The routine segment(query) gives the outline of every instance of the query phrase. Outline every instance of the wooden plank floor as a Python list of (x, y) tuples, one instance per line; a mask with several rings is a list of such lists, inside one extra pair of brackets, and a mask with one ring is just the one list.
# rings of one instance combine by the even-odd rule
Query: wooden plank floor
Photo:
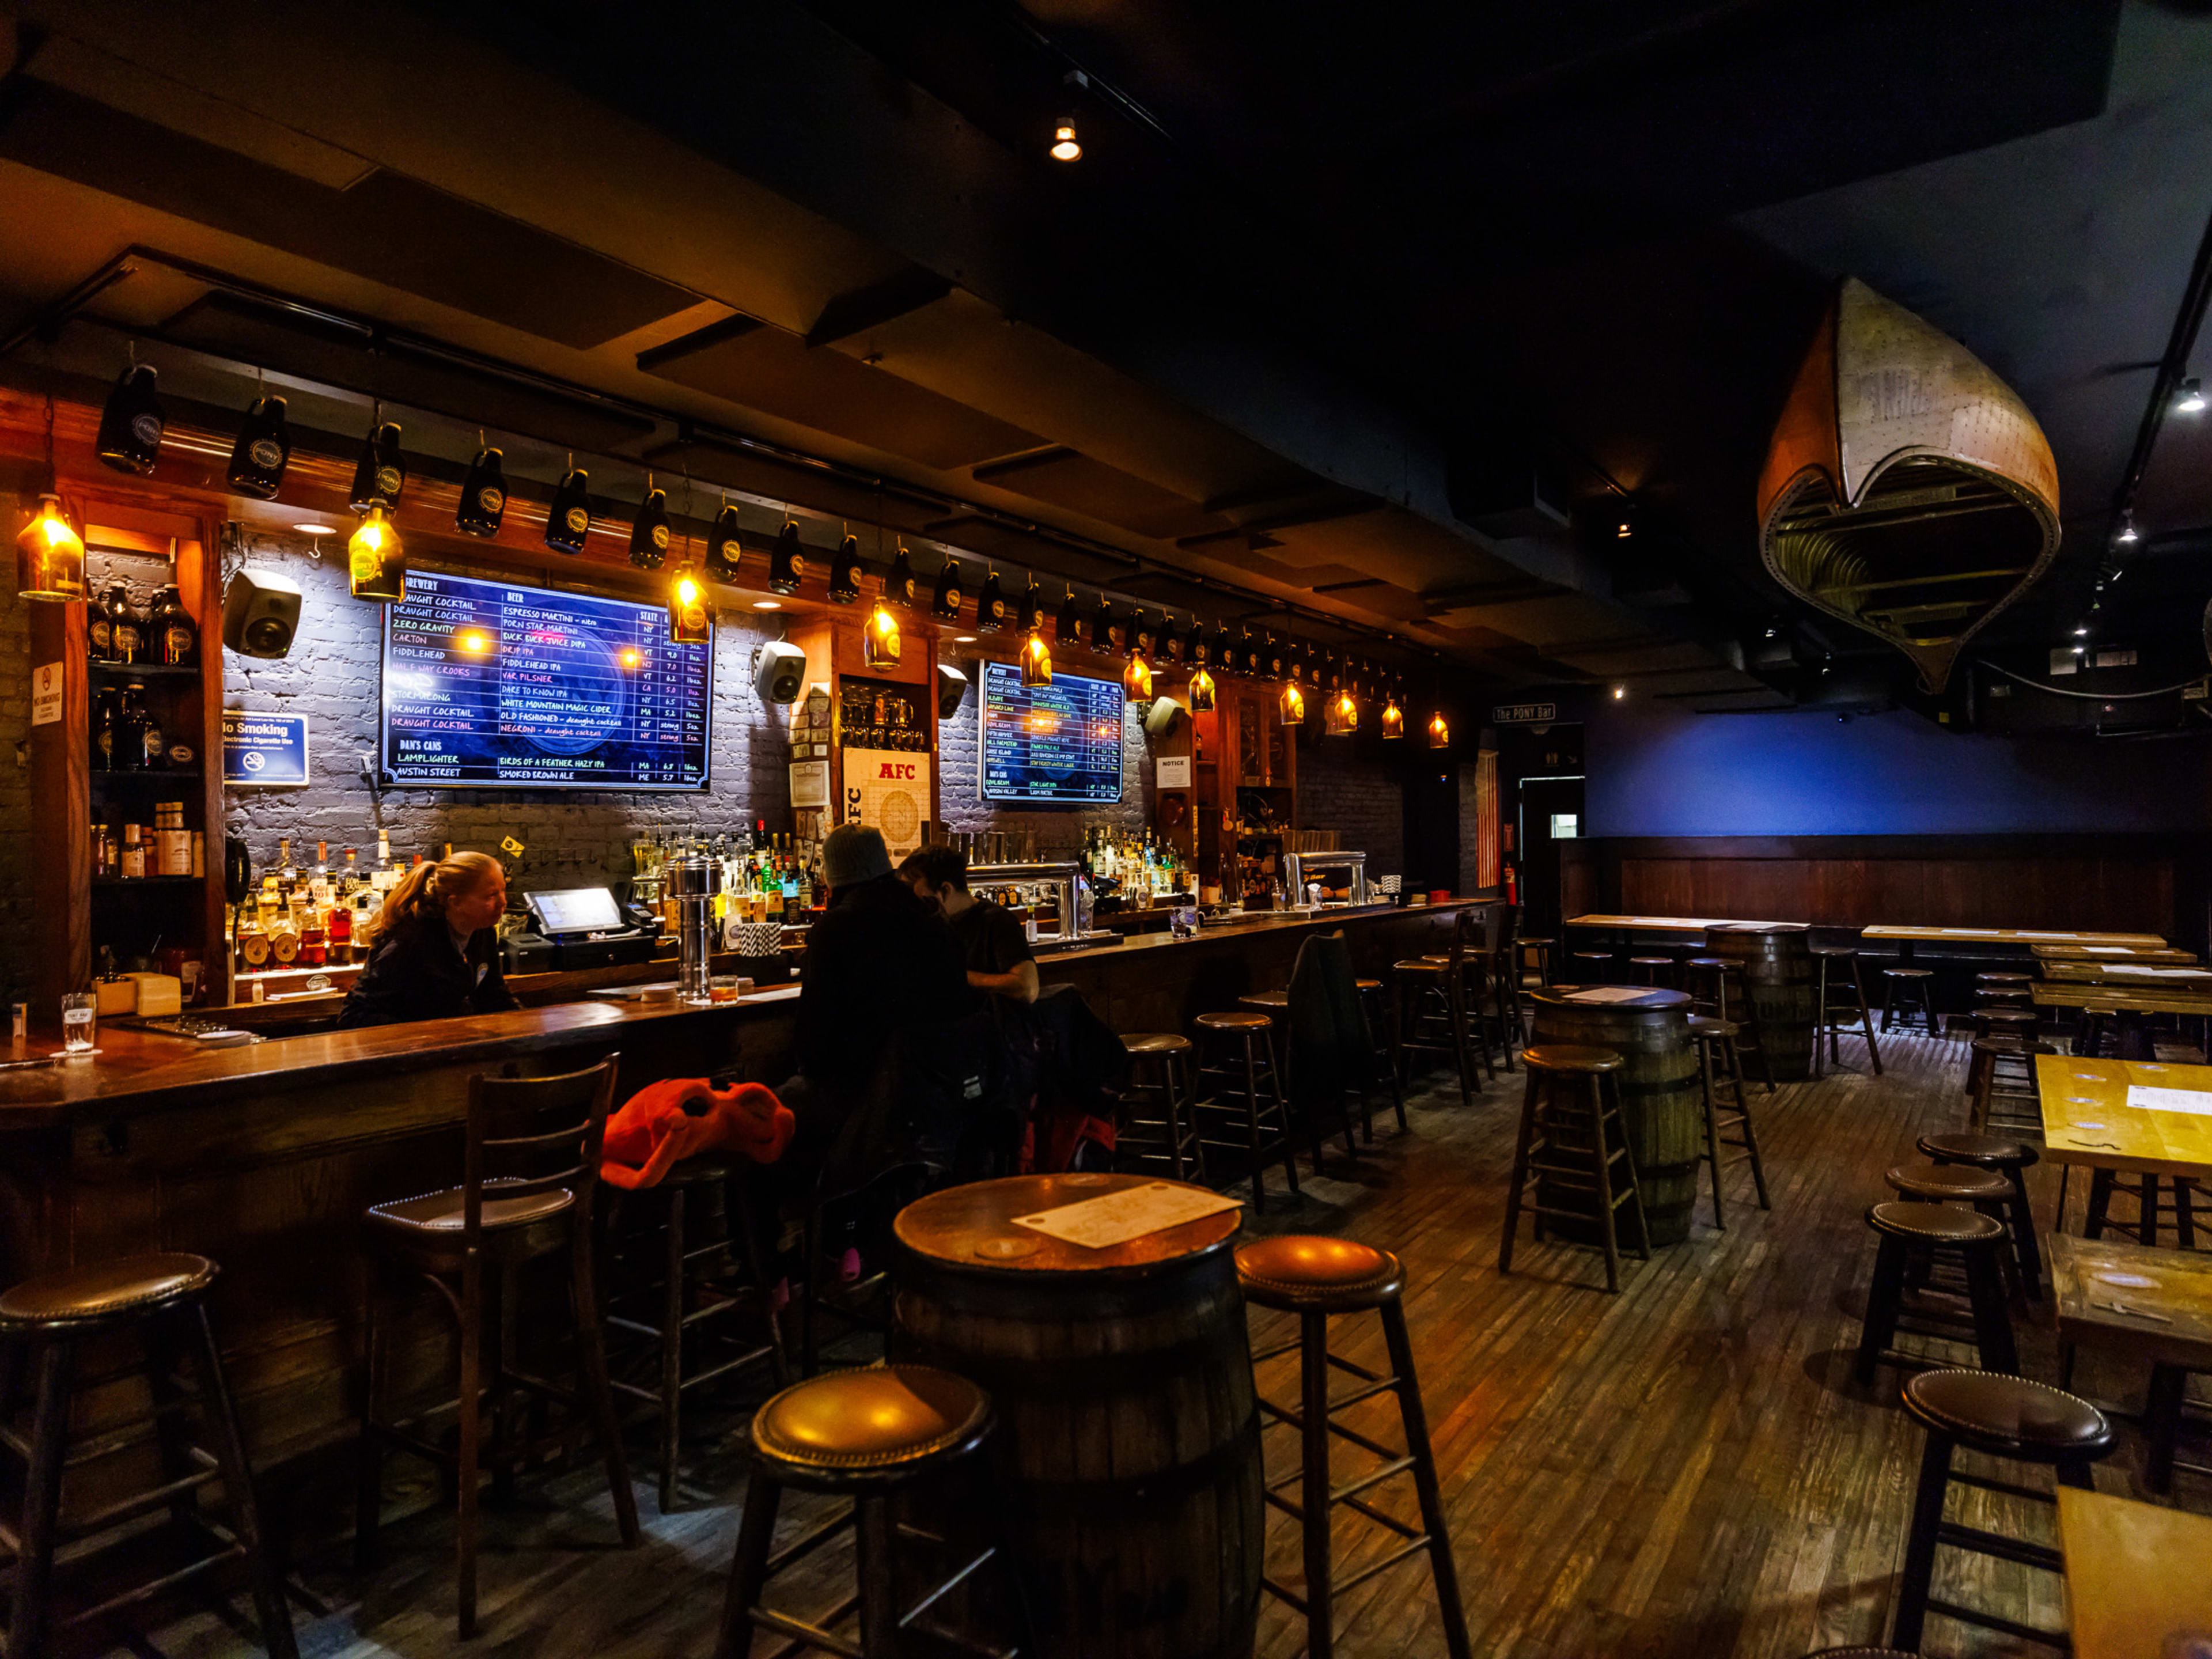
[[(1873, 1251), (1862, 1212), (1922, 1131), (1959, 1125), (1963, 1044), (1899, 1036), (1881, 1080), (1856, 1069), (1754, 1098), (1774, 1207), (1756, 1209), (1747, 1170), (1732, 1171), (1727, 1230), (1715, 1230), (1703, 1200), (1690, 1242), (1626, 1269), (1623, 1295), (1607, 1297), (1595, 1252), (1522, 1240), (1510, 1277), (1495, 1266), (1520, 1077), (1503, 1078), (1469, 1109), (1438, 1089), (1416, 1101), (1410, 1135), (1379, 1134), (1355, 1166), (1336, 1155), (1296, 1207), (1273, 1201), (1255, 1231), (1333, 1231), (1396, 1249), (1408, 1265), (1407, 1308), (1476, 1654), (1788, 1657), (1832, 1644), (1876, 1642), (1886, 1633), (1921, 1437), (1896, 1405), (1897, 1370), (1863, 1392), (1847, 1376)], [(320, 1656), (702, 1656), (710, 1647), (743, 1486), (732, 1412), (691, 1444), (689, 1509), (656, 1518), (648, 1480), (638, 1486), (647, 1537), (636, 1553), (616, 1549), (609, 1503), (589, 1472), (526, 1481), (516, 1506), (486, 1505), (483, 1635), (465, 1647), (453, 1637), (450, 1522), (435, 1513), (386, 1528), (387, 1565), (362, 1581), (335, 1549), (310, 1555), (303, 1577), (334, 1611), (302, 1626), (303, 1651)], [(1337, 1651), (1351, 1659), (1443, 1654), (1434, 1597), (1424, 1567), (1410, 1562), (1374, 1578), (1340, 1602)], [(1938, 1590), (2042, 1625), (2063, 1620), (2063, 1591), (2050, 1575), (1945, 1552)], [(1953, 1514), (2050, 1541), (2051, 1511), (2019, 1500), (1960, 1494)], [(226, 1624), (196, 1616), (160, 1632), (161, 1651), (202, 1659), (252, 1651)], [(801, 1611), (834, 1601), (851, 1559), (842, 1547), (821, 1554), (778, 1593)], [(1926, 1639), (1929, 1655), (2048, 1652), (1936, 1619)], [(2144, 1378), (2085, 1359), (2075, 1383), (2094, 1396), (2138, 1407)], [(2016, 1313), (2027, 1375), (2057, 1380), (2047, 1312)], [(1260, 1653), (1279, 1659), (1304, 1650), (1303, 1626), (1271, 1603), (1263, 1607)], [(1380, 1369), (1380, 1325), (1370, 1319), (1337, 1322), (1339, 1351)], [(2140, 1497), (2140, 1442), (2132, 1427), (2098, 1487)], [(1344, 1571), (1379, 1553), (1383, 1535), (1347, 1512), (1337, 1543)], [(1301, 1577), (1296, 1539), (1277, 1515), (1269, 1571), (1291, 1583)], [(1347, 1419), (1382, 1438), (1395, 1437), (1395, 1408), (1376, 1399)], [(2212, 1510), (2212, 1481), (2183, 1474), (2175, 1501)], [(1262, 1392), (1294, 1396), (1294, 1359), (1263, 1370)], [(1291, 1468), (1295, 1438), (1279, 1428), (1267, 1437), (1272, 1473)], [(2039, 1215), (2049, 1218), (2057, 1171), (2038, 1169)], [(1413, 1514), (1409, 1481), (1385, 1486), (1394, 1513)], [(650, 1439), (631, 1440), (634, 1471), (648, 1468)], [(1255, 1338), (1273, 1335), (1273, 1316), (1255, 1315)]]

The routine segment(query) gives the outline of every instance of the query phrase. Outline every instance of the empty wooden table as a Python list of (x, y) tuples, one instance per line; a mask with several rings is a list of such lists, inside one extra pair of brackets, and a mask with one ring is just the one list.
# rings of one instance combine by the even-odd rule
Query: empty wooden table
[(2057, 1490), (2058, 1527), (2067, 1583), (2073, 1653), (2076, 1659), (2152, 1659), (2192, 1651), (2175, 1639), (2212, 1628), (2212, 1518), (2063, 1485)]
[(2212, 1178), (2212, 1066), (2041, 1054), (2035, 1059), (2044, 1127), (2044, 1156), (2057, 1162), (2163, 1176)]
[(1786, 924), (1730, 919), (1598, 914), (1589, 914), (1571, 919), (1563, 925), (1569, 928), (1583, 928), (1625, 933), (1701, 934), (1707, 929), (1719, 926), (1769, 927)]
[(2030, 946), (2030, 954), (2039, 961), (2083, 960), (2130, 962), (2185, 965), (2197, 963), (2198, 958), (2190, 951), (2169, 947), (2038, 942)]
[(2097, 984), (2128, 991), (2160, 992), (2172, 990), (2199, 993), (2212, 991), (2212, 969), (2175, 963), (2100, 959), (2044, 959), (2038, 963), (2045, 979), (2057, 982)]
[[(2121, 1058), (2149, 1061), (2155, 1057), (2142, 1016), (2168, 1014), (2205, 1019), (2212, 1018), (2212, 987), (2203, 990), (2189, 989), (2170, 981), (2147, 981), (2162, 988), (2138, 989), (2113, 981), (2099, 982), (2044, 980), (2032, 986), (2032, 999), (2038, 1006), (2076, 1009), (2089, 1016), (2110, 1017), (2119, 1024)], [(2085, 1018), (2082, 1030), (2077, 1032), (2074, 1046), (2079, 1050), (2089, 1024)]]
[(1910, 962), (1917, 943), (1964, 945), (1968, 944), (1999, 945), (2031, 948), (2037, 945), (2115, 945), (2159, 948), (2166, 945), (2163, 937), (2155, 934), (2051, 930), (2027, 930), (2002, 927), (1943, 927), (1876, 923), (1861, 930), (1863, 939), (1892, 941), (1899, 944), (1900, 958)]
[(1253, 1650), (1264, 1540), (1259, 1420), (1233, 1245), (1241, 1224), (1234, 1208), (1094, 1249), (1018, 1224), (1016, 1218), (1148, 1187), (1208, 1201), (1205, 1189), (1123, 1174), (1013, 1176), (951, 1188), (910, 1204), (896, 1218), (892, 1359), (934, 1364), (969, 1378), (991, 1393), (1000, 1421), (997, 1461), (1012, 1551), (1027, 1590), (1042, 1659), (1100, 1659), (1136, 1652), (1245, 1659)]

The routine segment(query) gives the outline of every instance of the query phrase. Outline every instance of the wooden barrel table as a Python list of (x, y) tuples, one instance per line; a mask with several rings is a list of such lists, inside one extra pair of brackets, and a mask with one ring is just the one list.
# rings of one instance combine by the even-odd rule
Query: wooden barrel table
[(1013, 1224), (1012, 1218), (1152, 1182), (1134, 1176), (1083, 1174), (1009, 1177), (951, 1188), (910, 1204), (897, 1218), (891, 1357), (945, 1367), (985, 1387), (997, 1404), (994, 1465), (1008, 1510), (1006, 1534), (1026, 1589), (1042, 1659), (1247, 1659), (1253, 1650), (1264, 1540), (1260, 1430), (1233, 1246), (1241, 1220), (1234, 1209), (1105, 1249), (1084, 1249)]
[[(1809, 927), (1802, 923), (1726, 923), (1707, 929), (1706, 953), (1737, 963), (1750, 1005), (1748, 1026), (1759, 1048), (1767, 1054), (1777, 1082), (1802, 1080), (1810, 1076), (1819, 1012), (1816, 965), (1810, 951)], [(1732, 1006), (1731, 1018), (1743, 1018)]]
[[(1686, 1239), (1699, 1184), (1699, 1161), (1705, 1150), (1703, 1098), (1698, 1057), (1687, 1029), (1692, 998), (1680, 992), (1651, 988), (1628, 999), (1619, 995), (1632, 988), (1580, 988), (1605, 990), (1608, 1000), (1577, 1000), (1576, 987), (1556, 987), (1523, 994), (1534, 1003), (1534, 1044), (1581, 1045), (1612, 1050), (1622, 1057), (1617, 1081), (1628, 1143), (1633, 1156), (1651, 1245), (1672, 1244)], [(1547, 1217), (1547, 1227), (1569, 1237), (1592, 1243), (1598, 1237), (1596, 1225)], [(1630, 1211), (1620, 1211), (1623, 1224), (1632, 1227)]]

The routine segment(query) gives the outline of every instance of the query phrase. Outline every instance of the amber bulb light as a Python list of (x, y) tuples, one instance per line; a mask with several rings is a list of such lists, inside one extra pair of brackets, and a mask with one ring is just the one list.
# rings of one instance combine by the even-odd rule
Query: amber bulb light
[(1189, 709), (1193, 714), (1212, 712), (1215, 709), (1216, 687), (1212, 676), (1204, 667), (1200, 667), (1193, 673), (1188, 683)]
[(671, 584), (669, 609), (671, 644), (706, 644), (711, 641), (712, 614), (707, 600), (707, 588), (699, 574), (688, 564), (679, 568)]
[(1349, 690), (1341, 690), (1327, 705), (1324, 720), (1324, 734), (1333, 736), (1348, 736), (1355, 733), (1358, 725), (1358, 706), (1355, 697)]
[(897, 619), (879, 599), (871, 614), (864, 634), (863, 653), (866, 665), (872, 668), (896, 666), (900, 661), (902, 645), (901, 634)]
[(1056, 123), (1049, 154), (1053, 159), (1064, 162), (1072, 162), (1079, 159), (1083, 154), (1073, 116), (1062, 116)]
[(42, 495), (36, 513), (18, 534), (19, 563), (19, 593), (27, 599), (62, 602), (84, 599), (84, 543), (63, 514), (58, 497), (50, 493)]
[(354, 599), (380, 603), (404, 602), (405, 593), (404, 548), (395, 528), (386, 518), (383, 505), (374, 502), (349, 542), (349, 586)]
[(1439, 750), (1449, 748), (1450, 740), (1449, 726), (1443, 711), (1439, 710), (1433, 714), (1428, 724), (1428, 739), (1430, 747)]
[(1302, 724), (1305, 717), (1304, 699), (1302, 689), (1293, 681), (1285, 684), (1279, 696), (1279, 707), (1281, 723), (1285, 726), (1295, 726)]
[(1041, 632), (1031, 631), (1024, 643), (1020, 661), (1022, 684), (1025, 687), (1044, 687), (1052, 684), (1053, 665), (1049, 651)]
[(1379, 719), (1382, 737), (1387, 739), (1401, 738), (1404, 734), (1404, 716), (1396, 699), (1393, 696), (1387, 702)]
[(1151, 702), (1153, 696), (1152, 669), (1146, 660), (1141, 656), (1133, 654), (1127, 659), (1122, 678), (1125, 700), (1131, 702)]

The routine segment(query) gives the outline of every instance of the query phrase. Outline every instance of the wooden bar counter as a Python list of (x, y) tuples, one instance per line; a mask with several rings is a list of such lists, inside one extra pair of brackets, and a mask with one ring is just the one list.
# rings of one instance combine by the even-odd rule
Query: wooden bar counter
[[(775, 1086), (792, 1073), (796, 987), (780, 987), (707, 1009), (595, 997), (501, 1014), (362, 1030), (280, 1036), (252, 1046), (215, 1049), (115, 1022), (102, 1024), (97, 1056), (50, 1066), (0, 1071), (0, 1282), (138, 1251), (181, 1249), (209, 1255), (224, 1269), (212, 1306), (257, 1468), (278, 1473), (273, 1495), (303, 1494), (316, 1509), (342, 1505), (358, 1399), (364, 1283), (358, 1231), (368, 1206), (457, 1182), (469, 1076), (512, 1065), (526, 1074), (574, 1070), (620, 1052), (619, 1100), (651, 1080), (726, 1070)], [(1117, 1030), (1185, 1030), (1196, 1012), (1231, 1007), (1243, 993), (1285, 986), (1297, 947), (1311, 933), (1344, 928), (1362, 973), (1444, 945), (1457, 905), (1243, 916), (1182, 942), (1158, 934), (1042, 958), (1045, 985), (1072, 984)], [(443, 1316), (426, 1304), (395, 1343), (396, 1388), (429, 1387), (445, 1378), (452, 1340)]]

